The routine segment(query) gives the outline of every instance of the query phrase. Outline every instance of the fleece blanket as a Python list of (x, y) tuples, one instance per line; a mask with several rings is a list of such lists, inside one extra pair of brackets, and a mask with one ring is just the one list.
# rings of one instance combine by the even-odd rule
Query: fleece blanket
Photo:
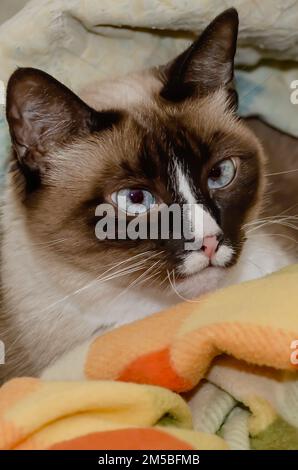
[[(240, 97), (240, 114), (244, 116), (259, 115), (267, 122), (284, 131), (298, 137), (298, 28), (298, 0), (195, 0), (31, 0), (18, 14), (0, 26), (0, 104), (4, 101), (1, 82), (5, 85), (11, 73), (19, 66), (31, 66), (43, 69), (72, 88), (77, 92), (90, 81), (101, 79), (110, 79), (138, 69), (165, 63), (177, 54), (218, 14), (230, 6), (238, 8), (240, 19), (239, 44), (237, 59), (237, 86)], [(2, 106), (0, 110), (0, 160), (3, 172), (9, 139)]]
[(25, 378), (15, 379), (5, 384), (0, 390), (0, 448), (5, 449), (262, 449), (298, 449), (298, 337), (297, 298), (298, 264), (256, 281), (252, 281), (204, 295), (200, 299), (180, 304), (173, 308), (91, 339), (67, 354), (49, 367), (39, 379)]

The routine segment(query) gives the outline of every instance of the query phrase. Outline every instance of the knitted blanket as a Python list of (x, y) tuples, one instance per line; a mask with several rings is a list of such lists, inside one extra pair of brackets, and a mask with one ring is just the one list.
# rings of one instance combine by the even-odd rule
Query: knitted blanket
[(227, 288), (204, 296), (197, 300), (180, 304), (173, 308), (91, 339), (59, 359), (47, 369), (39, 379), (19, 378), (6, 383), (0, 390), (0, 448), (9, 449), (254, 449), (298, 449), (298, 337), (297, 298), (298, 264), (262, 279)]

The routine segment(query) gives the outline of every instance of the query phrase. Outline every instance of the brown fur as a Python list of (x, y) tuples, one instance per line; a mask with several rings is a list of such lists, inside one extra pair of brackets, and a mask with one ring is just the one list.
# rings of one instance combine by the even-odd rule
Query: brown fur
[(298, 209), (298, 193), (297, 189), (298, 175), (298, 139), (271, 127), (260, 120), (256, 118), (250, 118), (245, 120), (248, 126), (254, 133), (262, 144), (267, 156), (266, 175), (266, 192), (260, 215), (261, 218), (266, 217), (271, 219), (271, 225), (267, 224), (266, 231), (276, 238), (285, 249), (297, 256), (298, 252), (298, 240), (296, 224), (293, 218), (287, 221), (293, 226), (283, 225), (282, 220), (273, 220), (281, 216), (297, 217)]

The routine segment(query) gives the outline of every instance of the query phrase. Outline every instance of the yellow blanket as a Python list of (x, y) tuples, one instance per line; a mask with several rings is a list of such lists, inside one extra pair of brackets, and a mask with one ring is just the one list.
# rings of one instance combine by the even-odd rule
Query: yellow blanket
[(94, 338), (67, 354), (46, 370), (40, 379), (22, 378), (9, 381), (0, 390), (0, 448), (9, 449), (247, 449), (298, 449), (298, 376), (297, 372), (298, 354), (298, 264), (265, 278), (235, 286), (206, 295), (195, 301), (180, 304), (176, 307)]

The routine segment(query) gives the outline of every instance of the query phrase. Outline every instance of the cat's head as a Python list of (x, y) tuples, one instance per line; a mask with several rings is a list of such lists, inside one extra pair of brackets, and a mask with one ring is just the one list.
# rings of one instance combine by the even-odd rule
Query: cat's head
[[(236, 116), (236, 94), (233, 87), (233, 73), (238, 27), (237, 11), (231, 8), (216, 18), (190, 47), (169, 64), (112, 82), (96, 84), (86, 90), (83, 101), (63, 85), (42, 71), (26, 68), (17, 70), (9, 80), (7, 98), (7, 115), (14, 152), (14, 183), (18, 189), (17, 193), (24, 212), (29, 233), (50, 254), (95, 276), (108, 271), (107, 276), (119, 276), (117, 282), (146, 282), (165, 286), (164, 280), (172, 275), (182, 291), (184, 287), (197, 294), (212, 287), (231, 265), (236, 263), (245, 240), (244, 224), (257, 209), (263, 184), (263, 156), (261, 147), (253, 135)], [(203, 240), (196, 250), (185, 250), (185, 237), (175, 238), (121, 239), (117, 238), (118, 221), (116, 220), (116, 239), (100, 240), (95, 236), (95, 228), (99, 219), (95, 214), (97, 205), (108, 203), (128, 212), (127, 224), (133, 221), (148, 221), (149, 207), (152, 203), (176, 204), (181, 207), (186, 204), (199, 204), (198, 212), (201, 225), (194, 228), (203, 231)]]

